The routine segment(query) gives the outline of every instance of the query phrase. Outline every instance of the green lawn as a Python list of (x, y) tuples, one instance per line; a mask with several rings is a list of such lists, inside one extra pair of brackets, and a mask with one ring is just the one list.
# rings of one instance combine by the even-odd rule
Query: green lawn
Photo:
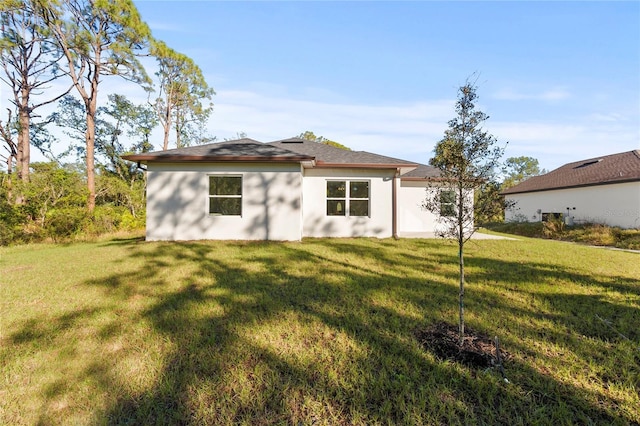
[(640, 424), (640, 254), (594, 248), (559, 242), (522, 238), (518, 241), (472, 241), (467, 244), (467, 326), (501, 339), (502, 347), (512, 355), (505, 366), (509, 384), (494, 370), (479, 371), (448, 361), (440, 361), (422, 348), (414, 336), (416, 330), (442, 320), (457, 321), (457, 246), (442, 240), (309, 239), (299, 243), (188, 242), (184, 243), (147, 243), (132, 239), (62, 245), (35, 245), (0, 248), (1, 316), (1, 347), (0, 424), (555, 424)]

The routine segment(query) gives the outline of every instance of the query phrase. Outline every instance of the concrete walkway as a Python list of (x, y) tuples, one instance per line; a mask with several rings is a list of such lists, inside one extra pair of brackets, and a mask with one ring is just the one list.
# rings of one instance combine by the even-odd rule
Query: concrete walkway
[[(480, 232), (476, 232), (472, 235), (471, 239), (480, 240), (512, 240), (517, 241), (517, 238), (514, 238), (497, 235), (489, 234), (485, 234)], [(423, 238), (427, 239), (440, 238), (434, 234), (436, 233), (404, 232), (406, 233), (399, 233), (399, 238)]]

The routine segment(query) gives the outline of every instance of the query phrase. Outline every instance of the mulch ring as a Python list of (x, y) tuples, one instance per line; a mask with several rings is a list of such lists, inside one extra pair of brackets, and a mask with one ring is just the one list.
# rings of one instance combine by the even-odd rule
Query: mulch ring
[(510, 358), (509, 353), (500, 348), (500, 357), (497, 356), (495, 341), (488, 336), (484, 335), (466, 327), (463, 345), (459, 346), (459, 339), (458, 326), (443, 322), (438, 322), (424, 329), (420, 329), (415, 332), (415, 336), (422, 345), (424, 349), (432, 353), (438, 358), (442, 360), (451, 360), (472, 367), (480, 369), (492, 367), (502, 367), (504, 361)]

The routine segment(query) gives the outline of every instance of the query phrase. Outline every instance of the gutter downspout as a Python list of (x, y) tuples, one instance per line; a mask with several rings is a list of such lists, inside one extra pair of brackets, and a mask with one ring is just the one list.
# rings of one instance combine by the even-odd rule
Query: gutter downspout
[(400, 169), (396, 169), (392, 181), (392, 235), (394, 239), (398, 240), (399, 238), (398, 234), (397, 217), (397, 179), (400, 174)]

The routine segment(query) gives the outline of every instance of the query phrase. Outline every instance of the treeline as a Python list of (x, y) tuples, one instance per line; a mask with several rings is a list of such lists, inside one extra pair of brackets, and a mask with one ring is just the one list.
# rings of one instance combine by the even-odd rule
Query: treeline
[[(80, 233), (95, 234), (121, 229), (138, 228), (144, 226), (144, 175), (136, 167), (122, 160), (122, 155), (152, 150), (151, 134), (159, 125), (163, 134), (163, 149), (207, 142), (214, 140), (204, 130), (212, 110), (211, 99), (214, 92), (193, 60), (154, 38), (131, 0), (0, 0), (0, 39), (1, 61), (0, 80), (10, 94), (11, 108), (0, 112), (1, 157), (5, 166), (0, 178), (0, 242), (31, 241), (46, 238), (59, 239)], [(109, 93), (106, 83), (117, 78), (125, 80), (148, 94), (146, 100), (136, 104), (122, 95)], [(31, 147), (38, 149), (51, 162), (31, 164)], [(48, 104), (54, 112), (43, 117), (40, 111)], [(144, 64), (154, 72), (149, 73)]]
[[(63, 241), (77, 237), (89, 237), (120, 231), (130, 231), (144, 228), (145, 216), (144, 180), (141, 175), (130, 181), (126, 181), (111, 173), (98, 173), (96, 177), (96, 206), (93, 211), (89, 211), (86, 206), (87, 193), (85, 172), (80, 166), (71, 164), (61, 165), (55, 162), (40, 162), (31, 164), (32, 171), (29, 182), (15, 181), (11, 185), (6, 172), (0, 173), (2, 184), (0, 188), (0, 245), (35, 242), (46, 240)], [(19, 203), (11, 202), (11, 191), (18, 192), (29, 202)]]

